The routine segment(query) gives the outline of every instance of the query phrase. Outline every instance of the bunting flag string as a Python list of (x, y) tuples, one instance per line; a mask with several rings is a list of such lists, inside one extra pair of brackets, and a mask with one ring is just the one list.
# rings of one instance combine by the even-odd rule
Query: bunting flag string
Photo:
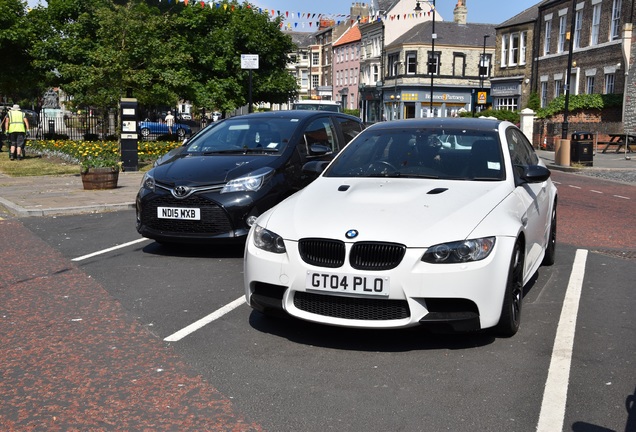
[[(385, 16), (378, 15), (372, 16), (360, 16), (354, 17), (349, 14), (322, 13), (289, 11), (257, 7), (249, 4), (245, 5), (231, 5), (225, 2), (210, 0), (174, 0), (177, 3), (182, 3), (186, 6), (191, 5), (197, 5), (204, 9), (207, 4), (210, 8), (214, 8), (232, 12), (238, 7), (240, 9), (244, 8), (251, 9), (261, 14), (271, 15), (270, 19), (282, 18), (280, 28), (286, 30), (292, 30), (300, 28), (304, 29), (307, 27), (311, 30), (314, 26), (317, 30), (320, 26), (321, 22), (326, 22), (337, 25), (348, 23), (363, 22), (363, 23), (387, 20), (389, 21), (415, 19), (419, 19), (423, 17), (430, 17), (433, 12), (433, 7), (429, 4), (430, 10), (414, 13), (396, 14)], [(165, 0), (171, 4), (173, 0)]]

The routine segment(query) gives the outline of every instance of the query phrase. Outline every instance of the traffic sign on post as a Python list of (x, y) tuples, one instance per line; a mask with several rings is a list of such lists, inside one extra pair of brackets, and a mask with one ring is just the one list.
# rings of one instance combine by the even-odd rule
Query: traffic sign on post
[(249, 103), (248, 112), (251, 113), (253, 112), (252, 105), (252, 69), (259, 69), (259, 56), (252, 54), (241, 54), (241, 68), (249, 70), (249, 88), (248, 101)]
[(259, 69), (259, 55), (249, 54), (241, 54), (241, 68), (244, 69)]
[(477, 103), (481, 105), (485, 105), (487, 102), (487, 92), (478, 92), (478, 98)]

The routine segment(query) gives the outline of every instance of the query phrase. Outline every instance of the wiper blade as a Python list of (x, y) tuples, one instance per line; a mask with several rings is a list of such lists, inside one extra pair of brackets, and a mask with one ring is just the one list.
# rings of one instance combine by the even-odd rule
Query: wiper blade
[(401, 174), (400, 177), (407, 178), (416, 178), (433, 179), (437, 179), (441, 178), (437, 175), (417, 174)]
[(258, 147), (254, 148), (250, 148), (242, 149), (247, 153), (257, 153), (261, 152), (268, 153), (275, 153), (279, 152), (279, 149), (275, 148), (261, 147)]
[(209, 155), (224, 154), (236, 154), (259, 153), (276, 153), (280, 151), (278, 149), (270, 148), (242, 148), (240, 149), (230, 149), (210, 151), (202, 153), (205, 156)]
[(386, 172), (384, 173), (375, 173), (367, 174), (363, 177), (370, 177), (368, 178), (377, 177), (385, 177), (396, 178), (404, 176), (399, 172), (394, 172), (390, 173)]
[(220, 150), (208, 151), (203, 153), (204, 156), (210, 155), (221, 154), (239, 154), (244, 153), (244, 149), (228, 149), (224, 150)]

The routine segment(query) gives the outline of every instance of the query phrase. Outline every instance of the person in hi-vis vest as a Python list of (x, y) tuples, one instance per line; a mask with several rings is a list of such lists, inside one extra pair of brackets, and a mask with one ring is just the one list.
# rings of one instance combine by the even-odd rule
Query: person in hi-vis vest
[(17, 159), (21, 160), (23, 156), (23, 152), (25, 143), (26, 133), (29, 129), (29, 123), (24, 113), (20, 109), (19, 105), (15, 104), (7, 114), (4, 120), (4, 124), (5, 130), (9, 137), (10, 145), (10, 152), (9, 156), (11, 160)]

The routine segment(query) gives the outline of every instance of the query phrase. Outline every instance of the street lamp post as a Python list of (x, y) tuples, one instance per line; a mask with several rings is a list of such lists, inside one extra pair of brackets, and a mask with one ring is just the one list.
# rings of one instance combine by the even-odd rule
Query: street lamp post
[(573, 0), (572, 3), (570, 30), (569, 46), (566, 81), (565, 88), (565, 96), (564, 119), (562, 126), (562, 139), (567, 140), (569, 124), (568, 118), (569, 114), (569, 100), (571, 84), (571, 80), (573, 56), (574, 35), (576, 20), (576, 10), (577, 0)]
[[(484, 92), (484, 83), (485, 77), (487, 73), (486, 60), (486, 43), (487, 39), (491, 35), (484, 35), (483, 48), (481, 63), (479, 68), (480, 82), (480, 91)], [(473, 117), (475, 112), (475, 106), (480, 101), (478, 96), (474, 102), (473, 109)], [(480, 107), (480, 113), (481, 111), (483, 107)]]
[(361, 83), (359, 86), (358, 101), (358, 105), (361, 111), (360, 112), (360, 117), (364, 120), (362, 121), (367, 121), (366, 116), (367, 118), (367, 103), (366, 99), (365, 94), (366, 87), (364, 83)]
[(429, 61), (430, 85), (430, 113), (432, 118), (434, 116), (433, 111), (433, 101), (434, 91), (433, 87), (434, 83), (434, 75), (433, 62), (435, 58), (435, 42), (437, 35), (435, 32), (436, 10), (435, 4), (435, 0), (433, 0), (432, 30), (432, 34), (431, 39), (432, 40), (431, 47), (431, 55)]
[(400, 118), (399, 111), (399, 105), (401, 97), (400, 96), (397, 92), (397, 79), (399, 72), (400, 67), (402, 63), (401, 61), (396, 61), (395, 64), (395, 68), (394, 75), (395, 73), (394, 82), (394, 93), (391, 97), (392, 100), (394, 100), (394, 120), (395, 118), (399, 119)]
[(383, 82), (381, 81), (377, 81), (376, 84), (376, 94), (374, 98), (378, 100), (377, 107), (377, 116), (376, 121), (380, 121), (384, 119), (383, 115), (382, 114), (384, 110), (383, 92), (382, 87), (383, 89)]
[(484, 85), (484, 78), (487, 74), (486, 57), (486, 40), (491, 36), (489, 35), (484, 35), (483, 49), (480, 75), (480, 87), (483, 91)]

